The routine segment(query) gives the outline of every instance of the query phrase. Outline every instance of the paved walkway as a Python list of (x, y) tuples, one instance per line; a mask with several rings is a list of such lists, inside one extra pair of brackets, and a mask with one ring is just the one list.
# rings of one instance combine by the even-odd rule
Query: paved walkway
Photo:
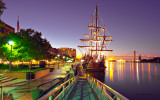
[(89, 83), (86, 79), (80, 78), (79, 79), (76, 85), (73, 89), (68, 98), (68, 100), (98, 100), (98, 98), (94, 91), (92, 89)]
[(77, 83), (70, 94), (67, 100), (98, 100), (98, 98), (94, 91), (93, 90), (91, 86), (87, 80), (88, 79), (84, 78), (84, 75), (81, 68), (78, 69), (78, 70), (80, 78), (79, 78)]
[[(70, 70), (70, 66), (69, 65), (65, 66), (59, 66), (59, 68), (57, 67), (53, 72), (49, 72), (51, 73), (37, 80), (35, 80), (31, 82), (27, 82), (19, 84), (16, 85), (23, 85), (25, 86), (15, 87), (5, 87), (4, 89), (4, 93), (7, 93), (8, 95), (11, 94), (12, 94), (12, 95), (14, 99), (15, 100), (32, 100), (31, 94), (31, 90), (36, 89), (37, 89), (37, 85), (38, 87), (39, 85), (44, 83), (48, 81), (50, 81), (57, 78), (64, 78), (66, 75), (67, 73), (65, 72)], [(47, 84), (39, 88), (45, 90), (49, 88), (51, 85), (52, 84)], [(54, 84), (59, 81), (57, 80), (52, 83), (53, 84)]]

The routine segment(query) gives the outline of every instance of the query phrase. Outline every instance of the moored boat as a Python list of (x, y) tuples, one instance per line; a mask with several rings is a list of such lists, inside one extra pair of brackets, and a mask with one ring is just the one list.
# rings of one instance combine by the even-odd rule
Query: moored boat
[(86, 50), (85, 54), (83, 58), (83, 64), (82, 64), (84, 68), (88, 71), (105, 71), (103, 70), (107, 67), (105, 67), (105, 57), (104, 52), (111, 52), (114, 50), (109, 50), (108, 47), (109, 43), (112, 42), (112, 36), (109, 36), (109, 33), (107, 32), (106, 31), (105, 25), (103, 25), (103, 28), (100, 24), (100, 21), (98, 15), (99, 15), (98, 12), (98, 8), (97, 4), (96, 7), (95, 11), (92, 16), (91, 19), (91, 23), (88, 27), (88, 28), (90, 31), (90, 33), (88, 34), (83, 35), (88, 38), (86, 39), (79, 39), (83, 42), (88, 44), (87, 45), (79, 46), (78, 47)]

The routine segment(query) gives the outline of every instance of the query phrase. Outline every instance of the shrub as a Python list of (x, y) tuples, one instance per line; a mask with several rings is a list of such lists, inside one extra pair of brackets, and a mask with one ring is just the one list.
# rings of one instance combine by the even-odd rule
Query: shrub
[(9, 66), (9, 64), (0, 64), (0, 69), (10, 69)]
[(19, 67), (21, 69), (28, 69), (29, 67), (29, 66), (24, 64), (20, 64)]

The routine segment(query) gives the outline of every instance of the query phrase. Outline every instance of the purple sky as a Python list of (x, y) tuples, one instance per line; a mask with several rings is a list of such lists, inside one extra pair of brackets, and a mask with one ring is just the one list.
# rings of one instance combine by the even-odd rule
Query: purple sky
[(107, 29), (111, 34), (113, 38), (113, 42), (110, 44), (110, 48), (115, 51), (109, 54), (125, 55), (133, 54), (134, 49), (141, 53), (145, 55), (156, 56), (160, 56), (160, 1), (158, 0), (99, 0), (2, 0), (5, 2), (8, 9), (4, 11), (4, 13), (2, 16), (2, 20), (16, 29), (18, 14), (20, 17), (20, 28), (26, 29), (27, 28), (32, 28), (37, 31), (42, 32), (43, 36), (49, 40), (52, 46), (57, 48), (62, 47), (66, 47), (75, 48), (78, 50), (77, 46), (82, 44), (79, 39), (84, 37), (82, 35), (89, 33), (88, 27), (92, 13), (94, 12), (97, 2), (99, 7), (99, 12), (105, 24)]

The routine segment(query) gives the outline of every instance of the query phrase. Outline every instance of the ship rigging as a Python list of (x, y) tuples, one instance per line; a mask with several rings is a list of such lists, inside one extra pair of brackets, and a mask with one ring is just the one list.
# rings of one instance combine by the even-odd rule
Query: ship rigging
[(92, 16), (91, 19), (91, 23), (88, 27), (88, 28), (90, 31), (90, 33), (88, 34), (83, 35), (88, 38), (86, 39), (81, 39), (80, 38), (81, 42), (85, 42), (86, 43), (87, 41), (87, 45), (81, 46), (77, 46), (80, 48), (86, 48), (88, 53), (86, 54), (92, 57), (94, 57), (95, 55), (96, 59), (97, 59), (102, 57), (104, 53), (102, 52), (106, 51), (111, 52), (114, 50), (109, 50), (108, 47), (110, 42), (112, 42), (112, 35), (111, 37), (108, 31), (106, 34), (106, 28), (104, 24), (103, 28), (101, 25), (100, 27), (100, 21), (98, 17), (99, 17), (98, 11), (98, 7), (96, 4), (96, 8), (95, 11)]

